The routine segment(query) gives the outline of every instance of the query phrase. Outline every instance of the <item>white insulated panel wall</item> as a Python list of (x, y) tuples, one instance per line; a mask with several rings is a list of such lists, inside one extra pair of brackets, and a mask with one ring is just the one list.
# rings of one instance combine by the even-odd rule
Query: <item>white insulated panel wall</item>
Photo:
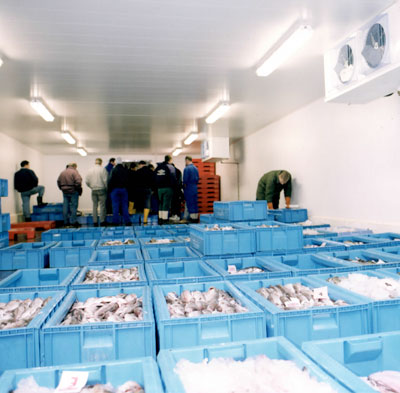
[(326, 103), (321, 99), (295, 112), (239, 141), (233, 145), (234, 159), (240, 162), (239, 171), (239, 188), (241, 199), (254, 199), (258, 181), (262, 174), (272, 169), (287, 169), (292, 173), (294, 180), (293, 202), (308, 208), (312, 217), (334, 223), (368, 226), (380, 230), (392, 229), (400, 231), (400, 97), (396, 95), (380, 99), (364, 105), (350, 105)]

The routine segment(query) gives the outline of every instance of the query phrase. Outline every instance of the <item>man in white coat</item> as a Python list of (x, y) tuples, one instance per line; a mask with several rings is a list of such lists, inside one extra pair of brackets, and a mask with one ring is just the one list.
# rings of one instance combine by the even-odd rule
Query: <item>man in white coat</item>
[(85, 179), (87, 185), (92, 191), (91, 195), (93, 203), (93, 222), (96, 227), (98, 224), (98, 205), (100, 208), (100, 224), (105, 227), (106, 223), (106, 209), (107, 187), (108, 174), (106, 170), (102, 166), (102, 159), (98, 157), (95, 161), (95, 165), (88, 173)]

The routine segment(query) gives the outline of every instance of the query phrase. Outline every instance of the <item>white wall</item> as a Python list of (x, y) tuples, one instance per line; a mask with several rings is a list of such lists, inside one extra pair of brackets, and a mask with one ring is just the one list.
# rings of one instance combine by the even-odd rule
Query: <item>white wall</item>
[(276, 169), (285, 169), (290, 171), (294, 178), (294, 189), (292, 203), (308, 208), (312, 219), (334, 223), (356, 225), (381, 230), (400, 230), (400, 183), (398, 173), (400, 166), (400, 98), (398, 94), (363, 105), (325, 104), (322, 99), (307, 106), (239, 141), (233, 145), (234, 159), (240, 162), (239, 171), (240, 199), (254, 199), (258, 180), (265, 172)]
[[(72, 155), (47, 155), (43, 156), (43, 166), (45, 169), (45, 174), (43, 180), (46, 189), (45, 202), (63, 202), (62, 192), (57, 188), (57, 179), (62, 170), (64, 170), (67, 164), (71, 162), (76, 162), (78, 171), (83, 179), (83, 193), (79, 200), (79, 205), (78, 209), (85, 213), (90, 213), (92, 210), (91, 191), (86, 185), (84, 181), (85, 177), (89, 170), (94, 164), (95, 159), (99, 156), (89, 155), (86, 157), (82, 157), (77, 154)], [(156, 166), (157, 162), (162, 162), (165, 156), (145, 155), (121, 155), (122, 160), (126, 160), (137, 161), (142, 160), (151, 161)], [(177, 167), (183, 172), (185, 166), (184, 159), (184, 155), (181, 155), (173, 158), (173, 161)], [(105, 166), (111, 156), (100, 156), (103, 160), (103, 166)]]
[[(30, 163), (30, 168), (35, 172), (39, 179), (39, 184), (42, 184), (43, 177), (42, 164), (42, 154), (39, 152), (31, 148), (4, 134), (0, 133), (0, 178), (4, 179), (8, 179), (8, 192), (9, 196), (6, 198), (1, 198), (1, 209), (2, 213), (11, 213), (11, 221), (17, 221), (18, 215), (22, 213), (22, 202), (19, 193), (14, 188), (14, 174), (20, 167), (20, 162), (27, 159)], [(36, 203), (36, 196), (31, 197), (31, 205)]]

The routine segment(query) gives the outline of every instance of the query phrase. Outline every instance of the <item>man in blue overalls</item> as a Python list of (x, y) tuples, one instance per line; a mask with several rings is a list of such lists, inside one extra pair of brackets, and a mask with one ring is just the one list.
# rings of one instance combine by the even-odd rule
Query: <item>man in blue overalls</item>
[(186, 155), (185, 160), (186, 167), (184, 168), (183, 179), (184, 195), (186, 206), (190, 216), (190, 222), (198, 222), (198, 194), (197, 185), (199, 181), (199, 173), (197, 168), (193, 165), (192, 161), (192, 157)]

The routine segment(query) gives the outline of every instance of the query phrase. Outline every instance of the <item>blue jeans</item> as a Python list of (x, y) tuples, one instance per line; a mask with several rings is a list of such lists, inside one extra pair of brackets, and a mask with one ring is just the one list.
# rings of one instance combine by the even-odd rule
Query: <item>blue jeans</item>
[(120, 208), (122, 211), (123, 218), (126, 226), (131, 223), (129, 214), (128, 209), (128, 191), (124, 188), (117, 188), (112, 190), (110, 195), (111, 195), (112, 206), (113, 216), (113, 224), (117, 225), (121, 222), (119, 220), (119, 216)]
[(76, 224), (77, 220), (77, 216), (76, 216), (78, 204), (79, 195), (77, 191), (73, 193), (63, 193), (63, 209), (64, 225), (68, 225), (69, 224), (73, 225)]
[(38, 186), (30, 190), (23, 192), (21, 192), (22, 206), (23, 214), (25, 218), (30, 218), (31, 215), (30, 210), (30, 199), (31, 195), (38, 194), (39, 197), (43, 197), (45, 189), (44, 186), (38, 185)]

